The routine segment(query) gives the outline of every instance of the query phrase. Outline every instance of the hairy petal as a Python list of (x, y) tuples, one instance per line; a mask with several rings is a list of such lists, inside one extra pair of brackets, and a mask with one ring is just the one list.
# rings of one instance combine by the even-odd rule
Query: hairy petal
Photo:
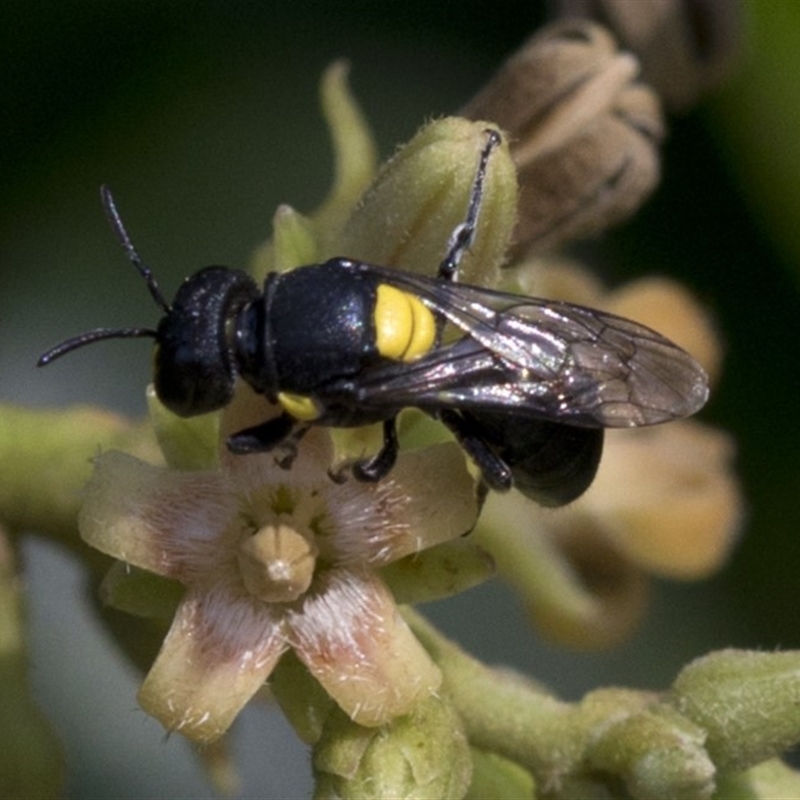
[(374, 575), (342, 569), (334, 569), (322, 574), (301, 604), (287, 615), (292, 643), (298, 656), (341, 708), (359, 725), (378, 726), (412, 710), (417, 704), (437, 690), (441, 681), (441, 674), (399, 614), (393, 599), (383, 583)]
[(145, 711), (159, 719), (168, 730), (177, 731), (195, 741), (211, 742), (224, 733), (238, 713), (267, 679), (287, 646), (282, 617), (274, 608), (230, 589), (216, 587), (208, 592), (190, 591), (181, 603), (161, 650), (139, 693), (139, 702)]
[(378, 484), (367, 484), (350, 481), (331, 490), (331, 513), (333, 518), (329, 536), (319, 536), (317, 544), (331, 553), (337, 564), (368, 564), (373, 567), (385, 565), (406, 556), (459, 537), (468, 532), (476, 522), (478, 511), (474, 480), (468, 472), (462, 450), (452, 442), (402, 454), (389, 476)]
[(238, 501), (223, 473), (216, 471), (179, 471), (153, 466), (125, 454), (111, 451), (95, 459), (95, 470), (85, 489), (84, 501), (79, 516), (80, 535), (90, 546), (135, 566), (187, 583), (220, 566), (221, 538), (238, 511)]

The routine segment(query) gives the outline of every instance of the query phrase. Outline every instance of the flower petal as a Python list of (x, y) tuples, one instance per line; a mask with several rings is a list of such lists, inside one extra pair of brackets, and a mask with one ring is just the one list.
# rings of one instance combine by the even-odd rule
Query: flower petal
[(196, 471), (184, 472), (153, 466), (125, 454), (111, 451), (95, 459), (95, 470), (85, 489), (85, 497), (79, 516), (80, 535), (89, 545), (126, 562), (188, 584), (220, 566), (220, 539), (238, 510), (238, 501), (223, 473), (218, 471)]
[(719, 567), (734, 542), (742, 521), (743, 509), (737, 483), (731, 472), (733, 448), (730, 438), (724, 433), (692, 421), (682, 421), (667, 426), (635, 431), (610, 432), (605, 455), (593, 487), (575, 505), (565, 510), (564, 523), (571, 512), (589, 513), (611, 542), (640, 566), (667, 577), (693, 579), (703, 577)]
[(287, 616), (292, 642), (298, 656), (341, 708), (359, 725), (378, 726), (412, 710), (419, 702), (436, 691), (441, 683), (441, 674), (399, 614), (393, 599), (381, 581), (375, 575), (340, 569), (322, 573), (302, 603)]
[(144, 710), (159, 719), (168, 730), (177, 731), (198, 742), (212, 742), (226, 731), (240, 710), (264, 683), (287, 646), (282, 619), (272, 607), (219, 587), (209, 592), (191, 591), (182, 602), (159, 654), (139, 692), (139, 701)]
[(341, 485), (330, 484), (328, 505), (332, 521), (327, 538), (324, 533), (316, 538), (321, 551), (337, 564), (351, 564), (358, 563), (381, 566), (408, 555), (461, 536), (469, 531), (476, 522), (478, 511), (474, 480), (467, 470), (463, 451), (452, 442), (403, 453), (387, 479), (375, 484), (360, 483), (352, 479)]
[(692, 354), (713, 377), (719, 375), (722, 357), (722, 348), (709, 316), (687, 289), (677, 282), (664, 278), (651, 277), (639, 279), (609, 293), (604, 300), (604, 307), (616, 314), (644, 323), (671, 339)]
[[(320, 741), (314, 746), (315, 797), (324, 798), (465, 798), (472, 775), (472, 753), (464, 728), (464, 722), (447, 697), (430, 697), (415, 708), (413, 713), (399, 718), (378, 729), (365, 727), (355, 724), (339, 711), (327, 716)], [(500, 795), (470, 793), (469, 797), (488, 797)]]

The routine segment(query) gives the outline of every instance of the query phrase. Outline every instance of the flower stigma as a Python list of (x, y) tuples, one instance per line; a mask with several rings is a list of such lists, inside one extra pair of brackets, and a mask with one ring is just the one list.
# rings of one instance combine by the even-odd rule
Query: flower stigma
[(292, 602), (307, 591), (312, 581), (318, 552), (312, 537), (285, 523), (264, 525), (240, 542), (237, 552), (238, 563), (245, 587), (252, 595), (268, 603)]

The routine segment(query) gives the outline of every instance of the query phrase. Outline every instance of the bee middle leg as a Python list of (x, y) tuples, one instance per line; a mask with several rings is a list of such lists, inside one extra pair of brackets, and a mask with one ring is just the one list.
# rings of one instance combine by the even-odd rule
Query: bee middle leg
[(309, 426), (298, 426), (295, 418), (284, 412), (280, 415), (252, 427), (237, 432), (228, 437), (227, 444), (229, 450), (237, 455), (247, 455), (251, 453), (266, 453), (282, 444), (286, 441), (296, 449), (297, 443)]
[(396, 429), (396, 417), (383, 421), (383, 443), (379, 452), (373, 457), (355, 462), (352, 468), (353, 475), (358, 480), (364, 482), (376, 482), (382, 480), (391, 470), (397, 460), (399, 445)]

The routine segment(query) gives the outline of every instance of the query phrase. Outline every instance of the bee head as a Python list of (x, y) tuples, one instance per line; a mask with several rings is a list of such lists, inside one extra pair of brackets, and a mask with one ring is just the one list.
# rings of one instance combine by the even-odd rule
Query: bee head
[(96, 329), (66, 340), (47, 351), (39, 358), (38, 365), (43, 366), (73, 350), (104, 339), (150, 337), (156, 340), (156, 360), (154, 381), (158, 397), (167, 408), (181, 416), (193, 416), (220, 409), (231, 400), (236, 376), (236, 368), (233, 344), (236, 332), (236, 318), (243, 305), (259, 297), (259, 291), (255, 283), (246, 273), (221, 267), (209, 267), (192, 274), (180, 287), (172, 304), (167, 303), (151, 270), (140, 258), (122, 222), (109, 189), (104, 186), (100, 189), (102, 202), (114, 232), (132, 264), (144, 280), (153, 300), (164, 313), (157, 328)]

